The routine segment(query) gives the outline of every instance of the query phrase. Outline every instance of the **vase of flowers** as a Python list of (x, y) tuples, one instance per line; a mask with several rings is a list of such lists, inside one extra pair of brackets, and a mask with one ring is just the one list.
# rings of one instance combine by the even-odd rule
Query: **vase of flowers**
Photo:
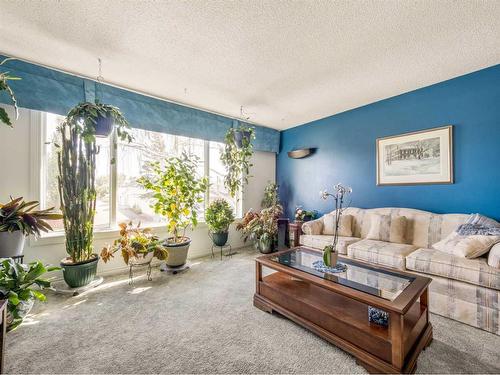
[(338, 232), (340, 221), (344, 208), (343, 206), (345, 197), (352, 192), (351, 188), (338, 183), (334, 187), (333, 193), (329, 193), (326, 189), (320, 192), (320, 197), (324, 200), (328, 199), (330, 196), (334, 198), (335, 204), (335, 225), (334, 236), (332, 244), (325, 247), (323, 255), (323, 260), (326, 266), (331, 267), (337, 265), (338, 253), (337, 248), (338, 236)]
[(294, 215), (296, 224), (297, 223), (299, 223), (307, 221), (313, 220), (317, 217), (317, 213), (318, 214), (316, 210), (309, 211), (302, 208), (302, 206), (297, 206), (295, 210), (295, 215)]

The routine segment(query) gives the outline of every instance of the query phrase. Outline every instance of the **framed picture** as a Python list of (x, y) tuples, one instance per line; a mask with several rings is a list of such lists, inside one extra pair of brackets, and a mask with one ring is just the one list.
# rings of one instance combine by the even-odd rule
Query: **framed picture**
[(376, 149), (377, 155), (377, 185), (401, 185), (424, 184), (453, 184), (453, 161), (452, 138), (452, 126), (445, 126), (416, 132), (381, 138), (377, 139)]

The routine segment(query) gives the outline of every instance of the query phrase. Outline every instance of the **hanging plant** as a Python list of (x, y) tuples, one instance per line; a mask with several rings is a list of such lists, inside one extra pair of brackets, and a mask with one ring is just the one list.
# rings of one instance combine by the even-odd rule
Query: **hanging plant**
[(103, 104), (96, 100), (95, 103), (87, 102), (80, 103), (69, 111), (67, 117), (68, 121), (76, 124), (85, 142), (92, 142), (96, 136), (101, 137), (108, 137), (111, 133), (114, 127), (116, 127), (117, 135), (119, 139), (130, 142), (133, 139), (129, 132), (130, 126), (118, 107), (107, 104)]
[(242, 187), (248, 183), (250, 168), (254, 165), (249, 162), (253, 154), (253, 149), (252, 140), (255, 139), (255, 133), (253, 128), (241, 125), (237, 128), (230, 128), (225, 135), (225, 146), (220, 157), (221, 161), (226, 168), (226, 174), (224, 180), (224, 184), (233, 198), (236, 197), (238, 192), (242, 190)]
[[(9, 87), (8, 81), (19, 80), (22, 78), (9, 75), (9, 72), (0, 72), (0, 91), (6, 91), (10, 97), (12, 101), (15, 111), (17, 121), (19, 115), (19, 111), (16, 98), (15, 98), (13, 90)], [(13, 127), (11, 120), (7, 113), (5, 109), (0, 108), (0, 121), (9, 126)], [(5, 58), (0, 64), (2, 65), (13, 58)]]

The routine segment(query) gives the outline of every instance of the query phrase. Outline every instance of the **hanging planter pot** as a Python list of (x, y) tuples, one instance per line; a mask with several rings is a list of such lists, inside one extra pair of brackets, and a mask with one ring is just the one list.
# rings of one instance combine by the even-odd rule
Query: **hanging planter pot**
[(251, 132), (247, 130), (239, 130), (239, 129), (234, 131), (234, 140), (238, 148), (242, 148), (244, 145), (248, 145), (250, 142)]
[(108, 137), (112, 132), (115, 127), (119, 140), (131, 142), (132, 137), (129, 131), (130, 126), (118, 108), (108, 104), (103, 104), (96, 100), (96, 103), (86, 102), (80, 103), (69, 111), (66, 120), (79, 126), (80, 133), (86, 143), (92, 142), (97, 137)]
[(114, 122), (114, 118), (109, 114), (106, 116), (99, 116), (96, 121), (95, 129), (95, 133), (96, 137), (105, 137), (105, 138), (109, 137), (113, 130)]

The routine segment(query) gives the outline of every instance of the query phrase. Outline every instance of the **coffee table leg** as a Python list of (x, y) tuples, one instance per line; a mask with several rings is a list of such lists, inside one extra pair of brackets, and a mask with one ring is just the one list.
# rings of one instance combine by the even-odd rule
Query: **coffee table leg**
[(262, 280), (262, 265), (258, 262), (256, 262), (256, 294), (260, 294), (260, 283)]
[(392, 365), (400, 370), (403, 369), (404, 363), (404, 344), (403, 340), (404, 324), (404, 316), (395, 312), (391, 312), (389, 325), (391, 341), (392, 349)]

